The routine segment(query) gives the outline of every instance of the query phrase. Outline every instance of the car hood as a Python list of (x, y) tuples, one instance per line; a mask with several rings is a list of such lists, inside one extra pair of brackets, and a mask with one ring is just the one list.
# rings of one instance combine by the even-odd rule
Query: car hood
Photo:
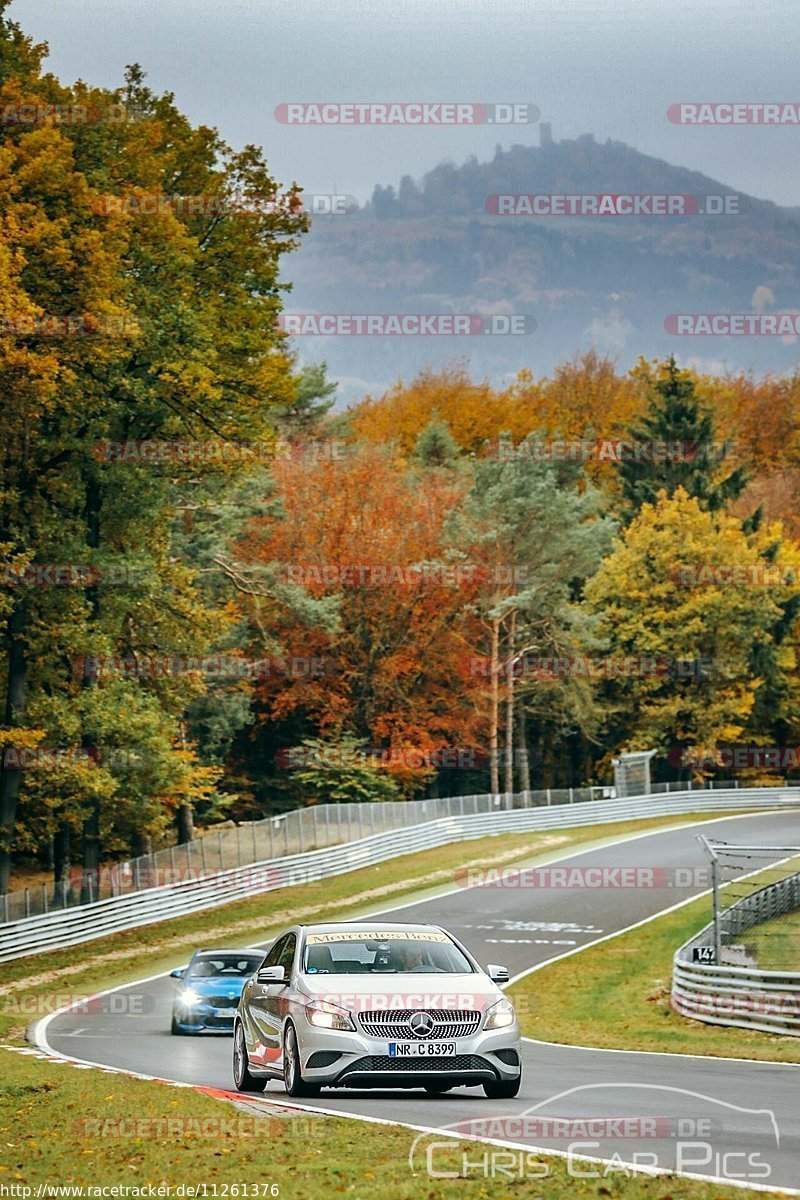
[(302, 975), (297, 990), (313, 999), (328, 1001), (350, 1011), (362, 1012), (378, 1010), (417, 1009), (455, 1009), (484, 1011), (504, 996), (499, 987), (484, 974), (452, 975), (415, 973), (378, 975), (332, 974)]
[(247, 980), (246, 978), (201, 977), (196, 979), (189, 979), (178, 982), (182, 988), (191, 990), (202, 996), (217, 995), (229, 997), (240, 997)]

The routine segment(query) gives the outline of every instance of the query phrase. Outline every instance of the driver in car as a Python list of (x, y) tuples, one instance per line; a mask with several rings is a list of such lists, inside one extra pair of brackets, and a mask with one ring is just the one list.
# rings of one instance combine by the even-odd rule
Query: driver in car
[(406, 972), (418, 972), (428, 970), (427, 966), (424, 961), (422, 952), (418, 947), (412, 944), (402, 948), (399, 956), (402, 964), (401, 969)]

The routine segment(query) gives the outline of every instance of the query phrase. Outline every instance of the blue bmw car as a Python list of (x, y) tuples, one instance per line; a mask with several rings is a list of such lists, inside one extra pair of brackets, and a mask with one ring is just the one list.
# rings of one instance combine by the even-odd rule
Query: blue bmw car
[(179, 982), (173, 1002), (171, 1029), (173, 1035), (195, 1034), (202, 1032), (231, 1033), (235, 1014), (245, 983), (261, 965), (266, 951), (252, 950), (221, 949), (217, 950), (196, 950), (186, 967), (173, 970), (170, 976)]

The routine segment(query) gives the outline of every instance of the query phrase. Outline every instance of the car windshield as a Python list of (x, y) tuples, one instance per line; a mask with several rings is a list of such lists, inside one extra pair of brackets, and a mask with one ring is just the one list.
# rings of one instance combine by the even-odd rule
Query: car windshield
[(307, 935), (303, 969), (306, 974), (404, 974), (408, 973), (445, 974), (473, 973), (473, 967), (465, 955), (445, 933), (371, 932), (359, 933), (352, 932), (318, 933)]
[(248, 977), (258, 968), (263, 960), (263, 955), (256, 954), (248, 955), (231, 953), (208, 956), (204, 956), (194, 961), (189, 970), (187, 977), (192, 979), (218, 977)]

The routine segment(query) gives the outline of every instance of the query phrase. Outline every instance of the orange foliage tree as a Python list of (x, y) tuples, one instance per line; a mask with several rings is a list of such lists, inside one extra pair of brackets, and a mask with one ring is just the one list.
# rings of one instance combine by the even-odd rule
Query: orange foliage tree
[[(520, 440), (532, 430), (529, 396), (516, 395), (512, 389), (497, 391), (486, 382), (472, 382), (464, 366), (456, 366), (438, 372), (424, 371), (408, 384), (399, 382), (379, 398), (369, 397), (349, 411), (350, 425), (356, 440), (368, 443), (393, 444), (401, 455), (411, 455), (419, 435), (435, 415), (445, 422), (461, 450), (482, 455), (486, 445), (504, 432)], [(531, 380), (529, 390), (536, 388)]]
[(274, 630), (291, 653), (318, 661), (319, 670), (293, 678), (270, 678), (259, 685), (257, 701), (262, 721), (302, 714), (321, 736), (333, 740), (354, 735), (372, 747), (391, 751), (389, 765), (406, 785), (422, 782), (434, 772), (418, 769), (409, 750), (429, 752), (470, 744), (480, 721), (468, 686), (454, 686), (471, 641), (466, 628), (475, 584), (468, 572), (447, 563), (443, 526), (447, 516), (459, 502), (465, 489), (459, 470), (400, 466), (384, 448), (362, 445), (342, 459), (316, 462), (278, 462), (273, 473), (282, 511), (255, 519), (239, 550), (243, 558), (269, 567), (289, 584), (302, 587), (313, 597), (337, 597), (339, 618), (337, 631), (302, 625), (286, 611), (277, 614)]

